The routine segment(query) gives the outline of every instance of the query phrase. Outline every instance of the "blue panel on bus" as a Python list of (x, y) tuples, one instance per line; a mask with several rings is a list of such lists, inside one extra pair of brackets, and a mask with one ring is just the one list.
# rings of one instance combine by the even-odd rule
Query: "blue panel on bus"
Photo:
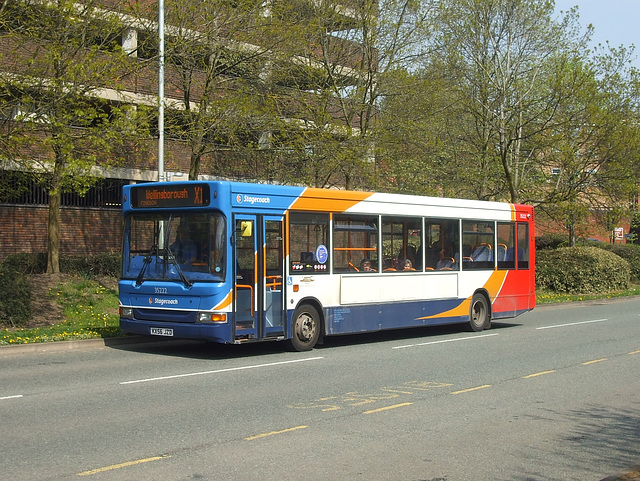
[(305, 188), (299, 187), (281, 186), (254, 184), (231, 183), (231, 205), (234, 207), (243, 207), (255, 209), (269, 209), (284, 213), (300, 195), (304, 192)]
[[(402, 328), (441, 325), (456, 323), (464, 323), (468, 321), (468, 315), (449, 317), (426, 318), (452, 309), (458, 306), (462, 301), (461, 299), (452, 299), (448, 300), (399, 302), (390, 304), (366, 304), (325, 308), (327, 334), (344, 334)], [(289, 311), (290, 318), (293, 311)]]

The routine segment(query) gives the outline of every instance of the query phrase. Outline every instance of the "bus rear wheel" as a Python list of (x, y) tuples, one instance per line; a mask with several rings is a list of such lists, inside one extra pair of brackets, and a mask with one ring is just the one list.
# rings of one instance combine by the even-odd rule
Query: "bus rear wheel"
[(491, 322), (487, 299), (483, 294), (477, 293), (472, 296), (469, 318), (469, 324), (472, 331), (478, 332), (490, 328)]
[(316, 344), (320, 335), (320, 328), (321, 324), (318, 312), (312, 305), (305, 304), (298, 307), (294, 312), (292, 319), (292, 329), (291, 338), (288, 343), (293, 350), (302, 352), (311, 350)]

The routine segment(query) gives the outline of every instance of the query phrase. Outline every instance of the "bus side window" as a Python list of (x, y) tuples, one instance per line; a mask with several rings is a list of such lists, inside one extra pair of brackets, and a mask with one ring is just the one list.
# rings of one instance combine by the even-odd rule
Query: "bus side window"
[(427, 244), (425, 251), (425, 269), (430, 271), (433, 270), (460, 270), (459, 237), (459, 221), (448, 219), (425, 219), (425, 241)]
[(515, 269), (515, 224), (510, 222), (499, 222), (497, 226), (497, 235), (498, 243), (496, 248), (496, 252), (498, 269)]
[(333, 238), (333, 264), (334, 272), (355, 272), (359, 273), (379, 271), (378, 252), (378, 216), (336, 215), (334, 219)]
[(328, 214), (291, 213), (289, 220), (289, 248), (290, 270), (291, 274), (312, 272), (319, 273), (329, 273), (328, 245), (329, 218)]
[[(383, 269), (384, 272), (414, 272), (423, 270), (423, 231), (422, 218), (412, 217), (388, 217), (386, 216), (382, 218), (382, 251), (384, 260)], [(427, 267), (433, 267), (428, 265), (427, 259)]]
[(517, 225), (517, 263), (518, 269), (529, 269), (529, 228), (528, 224), (519, 222)]
[(491, 221), (468, 221), (464, 220), (462, 224), (463, 237), (462, 244), (474, 247), (469, 259), (463, 259), (465, 269), (494, 269), (497, 248), (495, 241), (495, 222)]

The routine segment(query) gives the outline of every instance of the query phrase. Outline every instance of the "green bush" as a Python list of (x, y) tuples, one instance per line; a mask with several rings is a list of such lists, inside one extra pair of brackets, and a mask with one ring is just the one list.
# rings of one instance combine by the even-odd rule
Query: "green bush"
[(91, 277), (95, 275), (103, 275), (113, 277), (119, 277), (121, 270), (121, 255), (118, 253), (106, 253), (90, 256), (81, 257), (75, 256), (61, 256), (60, 261), (60, 267), (62, 272), (86, 277)]
[(594, 247), (565, 247), (554, 250), (544, 250), (537, 253), (536, 262), (536, 287), (564, 293), (601, 293), (628, 288), (630, 283), (630, 267), (629, 262), (612, 252)]
[(8, 325), (18, 326), (24, 324), (30, 320), (31, 316), (30, 299), (30, 286), (25, 274), (15, 269), (4, 264), (0, 264), (0, 291), (2, 294), (0, 297), (0, 323)]
[(640, 282), (640, 245), (632, 244), (603, 244), (601, 247), (615, 254), (628, 261), (630, 265), (630, 276), (632, 282)]
[[(120, 276), (121, 266), (121, 255), (118, 253), (106, 253), (89, 256), (76, 256), (60, 255), (60, 268), (61, 272), (86, 277), (90, 277), (94, 275), (102, 275), (116, 277)], [(47, 253), (19, 253), (7, 256), (2, 264), (8, 268), (26, 274), (40, 274), (46, 272), (47, 264)]]
[(16, 254), (12, 254), (6, 257), (2, 263), (3, 265), (12, 270), (26, 274), (37, 274), (46, 272), (47, 262), (47, 253), (18, 253)]
[(554, 233), (552, 234), (546, 234), (535, 238), (535, 243), (536, 251), (539, 251), (552, 249), (556, 249), (560, 247), (567, 247), (569, 243), (569, 238), (567, 234)]

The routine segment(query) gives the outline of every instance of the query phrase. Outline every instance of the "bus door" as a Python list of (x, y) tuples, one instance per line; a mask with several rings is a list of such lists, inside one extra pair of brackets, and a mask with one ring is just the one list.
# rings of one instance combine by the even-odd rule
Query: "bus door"
[(234, 333), (234, 340), (258, 339), (268, 337), (279, 337), (284, 335), (284, 314), (283, 281), (284, 258), (283, 221), (281, 217), (269, 216), (235, 215), (234, 248), (235, 252)]

